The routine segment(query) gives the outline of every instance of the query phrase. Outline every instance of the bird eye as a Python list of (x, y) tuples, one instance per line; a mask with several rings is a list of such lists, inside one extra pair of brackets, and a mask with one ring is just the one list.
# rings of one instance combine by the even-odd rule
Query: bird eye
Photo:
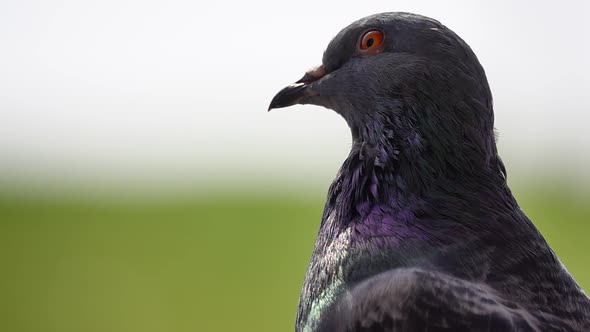
[(382, 44), (383, 42), (383, 33), (380, 31), (376, 30), (372, 30), (367, 32), (366, 32), (361, 39), (360, 48), (363, 51), (378, 50)]

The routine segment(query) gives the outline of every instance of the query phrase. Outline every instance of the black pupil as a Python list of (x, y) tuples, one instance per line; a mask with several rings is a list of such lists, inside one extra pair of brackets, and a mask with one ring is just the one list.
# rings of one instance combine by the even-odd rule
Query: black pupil
[(371, 38), (367, 40), (367, 47), (371, 47), (373, 45), (374, 41), (374, 40), (375, 39)]

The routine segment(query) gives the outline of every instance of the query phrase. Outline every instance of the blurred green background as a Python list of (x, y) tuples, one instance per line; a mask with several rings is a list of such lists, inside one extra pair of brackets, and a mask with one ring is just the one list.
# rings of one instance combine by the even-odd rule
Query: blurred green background
[[(131, 331), (292, 331), (298, 296), (321, 216), (324, 191), (299, 192), (258, 190), (250, 188), (251, 192), (221, 190), (214, 194), (197, 193), (163, 197), (113, 197), (66, 194), (3, 194), (0, 199), (0, 295), (0, 322), (3, 331), (22, 332)], [(583, 287), (590, 288), (590, 270), (587, 265), (590, 206), (583, 199), (589, 195), (572, 187), (555, 185), (545, 187), (518, 185), (516, 189), (521, 206), (535, 222), (566, 266)]]

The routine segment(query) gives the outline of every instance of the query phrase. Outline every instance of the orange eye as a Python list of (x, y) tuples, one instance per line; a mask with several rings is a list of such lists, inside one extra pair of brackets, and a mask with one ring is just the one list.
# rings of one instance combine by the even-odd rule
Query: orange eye
[(365, 33), (361, 40), (360, 49), (364, 51), (375, 50), (379, 49), (383, 42), (384, 37), (382, 32), (377, 30), (372, 30)]

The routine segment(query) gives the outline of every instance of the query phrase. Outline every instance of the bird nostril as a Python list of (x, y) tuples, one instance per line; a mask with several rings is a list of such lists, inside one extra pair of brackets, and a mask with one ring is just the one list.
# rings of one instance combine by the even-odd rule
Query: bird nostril
[(324, 66), (320, 65), (307, 71), (303, 77), (298, 81), (295, 83), (304, 83), (306, 84), (311, 83), (320, 79), (326, 75), (326, 71)]

